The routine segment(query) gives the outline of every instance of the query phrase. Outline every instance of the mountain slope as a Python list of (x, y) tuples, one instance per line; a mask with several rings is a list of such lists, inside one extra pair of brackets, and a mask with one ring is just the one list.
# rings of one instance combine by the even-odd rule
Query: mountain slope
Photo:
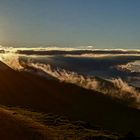
[(13, 106), (17, 106), (30, 109), (35, 111), (48, 113), (52, 113), (60, 115), (65, 116), (73, 120), (81, 120), (86, 121), (94, 125), (100, 125), (103, 129), (107, 129), (112, 131), (116, 131), (124, 134), (132, 130), (135, 134), (140, 135), (140, 111), (126, 106), (118, 102), (95, 91), (87, 90), (77, 86), (71, 84), (63, 83), (53, 80), (48, 80), (38, 76), (24, 72), (17, 72), (13, 70), (4, 64), (2, 62), (0, 65), (0, 104), (5, 105)]

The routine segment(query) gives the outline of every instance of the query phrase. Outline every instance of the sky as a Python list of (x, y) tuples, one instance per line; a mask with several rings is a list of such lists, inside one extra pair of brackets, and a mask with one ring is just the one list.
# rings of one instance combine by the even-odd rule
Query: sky
[(136, 49), (140, 49), (140, 0), (0, 0), (0, 42), (3, 43), (35, 43), (67, 46), (75, 47), (80, 46), (93, 46), (96, 48), (121, 48)]

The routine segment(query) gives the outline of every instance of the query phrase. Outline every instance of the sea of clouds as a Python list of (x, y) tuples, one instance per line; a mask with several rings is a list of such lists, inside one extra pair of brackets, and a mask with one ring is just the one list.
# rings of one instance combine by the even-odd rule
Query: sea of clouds
[[(126, 50), (118, 49), (114, 50), (106, 49), (102, 50), (96, 49), (90, 49), (60, 48), (62, 49), (56, 47), (52, 48), (25, 48), (1, 47), (0, 60), (12, 68), (19, 71), (27, 71), (34, 72), (33, 69), (36, 69), (36, 74), (40, 74), (43, 76), (48, 75), (61, 81), (61, 82), (65, 82), (75, 84), (84, 88), (97, 91), (101, 94), (103, 94), (112, 98), (120, 100), (129, 105), (136, 106), (140, 104), (140, 94), (138, 89), (131, 85), (121, 77), (122, 71), (127, 76), (131, 77), (135, 71), (135, 76), (140, 73), (139, 69), (140, 67), (140, 50)], [(104, 73), (108, 78), (102, 77), (100, 73)], [(117, 76), (113, 77), (111, 72), (117, 73)], [(94, 74), (94, 72), (98, 74), (98, 70), (100, 76)], [(51, 57), (52, 59), (51, 61), (47, 61)], [(79, 70), (75, 68), (73, 67), (79, 67)], [(84, 71), (80, 71), (83, 67)], [(55, 62), (58, 61), (58, 64)], [(41, 58), (42, 62), (39, 58)], [(109, 69), (109, 71), (106, 70)]]

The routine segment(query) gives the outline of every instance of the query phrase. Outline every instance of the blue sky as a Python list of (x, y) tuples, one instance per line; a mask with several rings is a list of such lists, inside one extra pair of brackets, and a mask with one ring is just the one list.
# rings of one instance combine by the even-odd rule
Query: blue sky
[(69, 44), (75, 46), (93, 45), (97, 48), (129, 48), (133, 49), (135, 48), (140, 49), (140, 0), (0, 0), (0, 42), (19, 42), (50, 44), (66, 45)]

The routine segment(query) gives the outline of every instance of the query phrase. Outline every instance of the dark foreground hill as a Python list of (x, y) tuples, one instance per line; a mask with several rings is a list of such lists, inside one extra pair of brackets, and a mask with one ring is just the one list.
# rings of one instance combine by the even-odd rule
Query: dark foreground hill
[(131, 131), (135, 134), (140, 136), (140, 111), (136, 109), (128, 107), (99, 93), (95, 91), (87, 90), (77, 86), (71, 84), (63, 83), (53, 80), (48, 80), (38, 76), (25, 72), (18, 72), (13, 70), (1, 62), (0, 67), (0, 104), (5, 105), (18, 107), (25, 108), (38, 112), (50, 113), (57, 114), (62, 116), (66, 116), (72, 120), (78, 120), (85, 121), (89, 123), (93, 126), (99, 126), (104, 129), (123, 134), (125, 134)]

